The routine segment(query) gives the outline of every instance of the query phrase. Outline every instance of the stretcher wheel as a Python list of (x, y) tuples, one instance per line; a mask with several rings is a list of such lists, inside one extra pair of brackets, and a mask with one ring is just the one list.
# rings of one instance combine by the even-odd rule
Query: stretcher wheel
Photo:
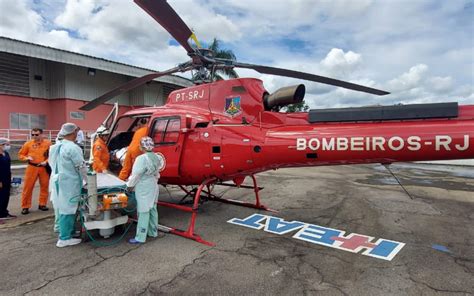
[(83, 242), (91, 241), (90, 240), (89, 235), (87, 233), (86, 229), (83, 227), (81, 227), (81, 238)]

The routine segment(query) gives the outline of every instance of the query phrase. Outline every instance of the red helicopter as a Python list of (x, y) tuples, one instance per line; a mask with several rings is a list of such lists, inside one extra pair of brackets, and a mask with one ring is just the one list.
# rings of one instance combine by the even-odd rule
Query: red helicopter
[[(242, 68), (253, 69), (261, 73), (296, 78), (378, 95), (385, 95), (389, 92), (352, 83), (307, 73), (216, 58), (211, 50), (192, 46), (188, 42), (190, 38), (195, 39), (194, 34), (165, 0), (133, 0), (168, 31), (187, 52), (191, 59), (173, 68), (134, 79), (86, 104), (80, 109), (90, 110), (122, 93), (126, 92), (158, 77), (179, 72), (195, 71), (199, 79), (195, 86), (171, 92), (164, 106), (135, 109), (118, 118), (112, 113), (103, 124), (113, 131), (108, 140), (109, 150), (113, 151), (128, 146), (133, 135), (133, 129), (141, 118), (149, 118), (149, 136), (155, 140), (155, 152), (163, 157), (164, 162), (159, 183), (177, 185), (186, 192), (186, 196), (195, 196), (192, 207), (159, 201), (159, 205), (193, 213), (187, 230), (169, 228), (169, 232), (212, 246), (193, 231), (202, 193), (208, 199), (260, 209), (269, 210), (259, 202), (259, 188), (254, 174), (272, 169), (295, 167), (372, 163), (390, 163), (400, 161), (412, 161), (474, 158), (474, 105), (459, 106), (455, 103), (424, 104), (312, 110), (308, 112), (288, 113), (280, 112), (280, 108), (292, 104), (302, 102), (305, 94), (304, 84), (284, 87), (271, 94), (266, 91), (261, 80), (250, 78), (242, 78), (212, 82), (215, 71), (221, 69)], [(211, 193), (215, 184), (254, 189), (256, 200), (255, 204), (233, 200), (223, 199)], [(252, 177), (253, 186), (241, 185), (246, 177)], [(186, 185), (198, 185), (193, 192), (187, 189)]]

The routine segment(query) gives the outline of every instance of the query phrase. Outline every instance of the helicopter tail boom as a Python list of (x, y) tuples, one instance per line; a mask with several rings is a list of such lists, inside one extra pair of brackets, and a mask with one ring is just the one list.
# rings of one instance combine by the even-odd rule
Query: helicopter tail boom
[[(370, 163), (388, 163), (402, 161), (416, 161), (462, 159), (474, 159), (474, 105), (459, 107), (459, 118), (414, 120), (408, 121), (392, 121), (349, 123), (344, 122), (311, 124), (304, 126), (290, 126), (270, 130), (266, 135), (265, 147), (271, 147), (265, 155), (266, 161), (276, 167), (294, 167), (324, 165)], [(279, 160), (276, 164), (275, 159)]]

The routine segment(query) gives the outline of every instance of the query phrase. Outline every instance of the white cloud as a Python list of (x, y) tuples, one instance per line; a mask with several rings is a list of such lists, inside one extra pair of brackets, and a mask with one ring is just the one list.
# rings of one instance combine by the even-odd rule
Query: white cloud
[(348, 16), (359, 15), (368, 10), (371, 5), (375, 2), (372, 0), (359, 0), (355, 1), (351, 0), (339, 0), (337, 1), (322, 1), (322, 3), (318, 3), (314, 5), (325, 5), (332, 16), (339, 18), (350, 17)]
[[(240, 0), (169, 0), (172, 6), (202, 41), (210, 41), (214, 36), (224, 41), (224, 46), (232, 48), (240, 61), (291, 69), (336, 78), (390, 91), (391, 95), (381, 97), (301, 80), (260, 74), (250, 70), (239, 69), (240, 76), (261, 78), (270, 92), (291, 84), (305, 83), (307, 87), (307, 100), (312, 107), (321, 106), (327, 107), (422, 102), (457, 101), (473, 104), (474, 64), (472, 5), (466, 0), (439, 1), (429, 0), (406, 2), (361, 0), (355, 1), (345, 0), (323, 1), (306, 0), (268, 1)], [(0, 18), (0, 35), (159, 70), (167, 69), (188, 59), (183, 48), (170, 44), (171, 36), (145, 12), (130, 0), (80, 0), (20, 1), (0, 0), (0, 12), (9, 11)]]
[(87, 24), (92, 12), (97, 5), (97, 1), (93, 0), (68, 0), (65, 7), (64, 11), (59, 15), (55, 18), (54, 22), (58, 25), (65, 28), (69, 28), (75, 30), (80, 29), (83, 25)]
[(42, 17), (38, 14), (27, 7), (25, 0), (14, 1), (0, 0), (0, 9), (1, 13), (0, 22), (0, 36), (4, 36), (13, 38), (29, 40), (35, 40), (36, 35), (41, 29)]
[(433, 77), (429, 79), (430, 86), (437, 92), (441, 93), (446, 92), (451, 90), (453, 85), (453, 81), (451, 77), (440, 77), (436, 76), (438, 77)]
[(213, 10), (211, 6), (205, 5), (201, 5), (193, 1), (188, 0), (184, 1), (170, 1), (172, 6), (188, 26), (194, 31), (201, 42), (210, 42), (215, 37), (223, 41), (235, 41), (243, 38), (240, 28), (241, 22), (235, 22), (226, 16)]
[(342, 76), (350, 74), (357, 66), (361, 64), (362, 60), (361, 55), (350, 51), (346, 53), (341, 49), (333, 48), (321, 62), (322, 67), (329, 73), (333, 73), (337, 76)]
[(389, 81), (388, 85), (392, 91), (399, 91), (397, 92), (409, 90), (415, 87), (420, 84), (425, 77), (428, 69), (427, 65), (420, 64), (410, 68), (409, 71), (390, 81)]

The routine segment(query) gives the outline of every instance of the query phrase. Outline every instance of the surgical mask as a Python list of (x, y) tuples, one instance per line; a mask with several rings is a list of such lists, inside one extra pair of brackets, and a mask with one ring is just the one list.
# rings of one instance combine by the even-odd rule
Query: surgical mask
[(3, 150), (8, 152), (9, 150), (10, 152), (11, 146), (10, 145), (4, 145)]

